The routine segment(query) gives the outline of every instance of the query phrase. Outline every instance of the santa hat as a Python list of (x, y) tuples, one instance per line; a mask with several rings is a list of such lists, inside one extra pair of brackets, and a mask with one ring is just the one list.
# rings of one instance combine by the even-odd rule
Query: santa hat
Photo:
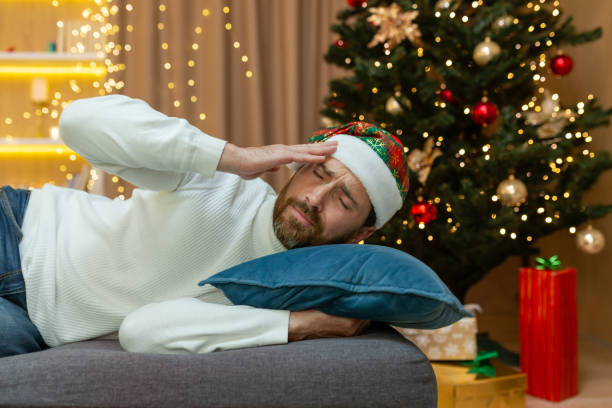
[[(407, 162), (404, 147), (398, 138), (385, 130), (364, 122), (352, 122), (347, 124), (317, 131), (309, 138), (308, 143), (319, 143), (331, 140), (338, 141), (338, 148), (331, 156), (345, 165), (362, 184), (367, 192), (376, 215), (375, 228), (380, 228), (401, 208), (407, 193), (409, 184), (409, 176), (407, 170)], [(304, 163), (291, 163), (287, 166), (296, 172)]]

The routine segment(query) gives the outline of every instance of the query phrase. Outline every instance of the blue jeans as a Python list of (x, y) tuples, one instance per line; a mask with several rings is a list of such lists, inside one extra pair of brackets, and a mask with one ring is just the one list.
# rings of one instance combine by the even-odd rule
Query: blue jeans
[(21, 226), (30, 194), (30, 190), (14, 189), (9, 186), (2, 186), (0, 190), (0, 357), (39, 351), (48, 347), (44, 342), (38, 330), (28, 316), (25, 292), (25, 285), (21, 269), (20, 253), (18, 245), (23, 236)]

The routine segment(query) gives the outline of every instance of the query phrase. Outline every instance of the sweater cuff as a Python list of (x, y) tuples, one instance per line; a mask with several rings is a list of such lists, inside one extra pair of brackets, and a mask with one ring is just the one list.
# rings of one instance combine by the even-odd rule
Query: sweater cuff
[(269, 315), (264, 319), (265, 326), (262, 331), (264, 334), (259, 339), (259, 345), (284, 344), (288, 342), (288, 334), (290, 311), (288, 310), (281, 310), (267, 309)]
[(216, 170), (227, 141), (204, 134), (199, 135), (201, 136), (195, 138), (196, 148), (193, 155), (192, 168), (195, 171), (207, 177), (212, 177)]

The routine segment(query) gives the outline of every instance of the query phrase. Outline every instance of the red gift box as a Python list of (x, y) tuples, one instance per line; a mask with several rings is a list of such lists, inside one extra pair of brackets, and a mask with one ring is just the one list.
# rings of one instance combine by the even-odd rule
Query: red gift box
[(527, 392), (532, 395), (552, 401), (559, 401), (577, 394), (578, 390), (577, 325), (576, 292), (576, 269), (567, 268), (556, 271), (545, 269), (541, 270), (530, 267), (520, 268), (519, 274), (521, 362), (521, 368), (527, 375)]

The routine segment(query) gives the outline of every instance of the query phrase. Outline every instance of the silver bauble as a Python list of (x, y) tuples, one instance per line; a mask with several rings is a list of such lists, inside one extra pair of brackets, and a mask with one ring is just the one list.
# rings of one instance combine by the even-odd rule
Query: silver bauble
[(476, 63), (481, 66), (485, 65), (500, 53), (501, 50), (499, 45), (493, 41), (492, 42), (488, 36), (484, 41), (478, 44), (475, 48), (473, 54), (473, 58)]
[(395, 97), (392, 96), (386, 101), (385, 108), (388, 113), (395, 115), (403, 112), (403, 108), (402, 107)]
[(605, 244), (605, 238), (602, 232), (596, 229), (589, 225), (587, 228), (578, 232), (576, 239), (577, 247), (582, 251), (589, 254), (594, 254), (600, 252), (604, 248)]
[(497, 195), (502, 203), (503, 204), (509, 206), (515, 206), (519, 205), (525, 201), (527, 196), (527, 189), (525, 185), (521, 180), (515, 179), (513, 175), (510, 175), (508, 179), (505, 180), (500, 183), (497, 189)]
[(492, 25), (492, 29), (495, 31), (499, 31), (508, 27), (513, 24), (513, 17), (509, 15), (503, 15), (498, 18), (494, 21)]

